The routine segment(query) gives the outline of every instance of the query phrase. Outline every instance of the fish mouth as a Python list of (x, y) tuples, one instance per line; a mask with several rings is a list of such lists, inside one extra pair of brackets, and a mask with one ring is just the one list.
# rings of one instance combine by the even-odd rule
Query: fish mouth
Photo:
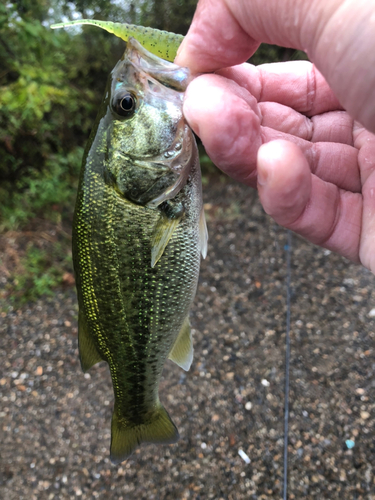
[(135, 68), (142, 71), (167, 87), (175, 90), (179, 92), (184, 92), (190, 82), (193, 78), (190, 73), (189, 69), (185, 68), (173, 63), (162, 59), (146, 50), (135, 38), (130, 37), (127, 43), (125, 55)]

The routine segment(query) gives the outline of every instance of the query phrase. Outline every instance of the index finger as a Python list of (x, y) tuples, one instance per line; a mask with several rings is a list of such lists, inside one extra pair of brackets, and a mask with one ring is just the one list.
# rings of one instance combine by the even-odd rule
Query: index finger
[(264, 64), (257, 66), (245, 63), (231, 68), (226, 68), (219, 71), (217, 73), (235, 82), (244, 88), (260, 102), (275, 102), (282, 104), (308, 116), (312, 116), (329, 111), (343, 109), (337, 98), (323, 76), (312, 63), (305, 61), (289, 61), (290, 62)]
[(225, 1), (207, 0), (198, 2), (197, 8), (189, 31), (179, 48), (175, 62), (180, 65), (189, 67), (193, 74), (204, 72), (212, 72), (220, 68), (231, 66), (247, 61), (259, 46), (259, 42), (255, 41), (240, 25), (229, 9)]

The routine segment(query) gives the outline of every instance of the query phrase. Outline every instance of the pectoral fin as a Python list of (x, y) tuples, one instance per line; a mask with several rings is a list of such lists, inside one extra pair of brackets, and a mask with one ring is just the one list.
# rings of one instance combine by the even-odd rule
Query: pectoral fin
[(85, 372), (89, 370), (92, 366), (101, 361), (103, 361), (91, 337), (89, 332), (86, 318), (84, 313), (81, 307), (79, 311), (78, 326), (78, 338), (79, 352), (82, 370)]
[(199, 231), (200, 249), (203, 259), (205, 259), (207, 255), (207, 250), (208, 234), (205, 216), (203, 206), (200, 214), (199, 227)]
[(185, 321), (171, 350), (168, 357), (171, 360), (186, 371), (189, 370), (192, 363), (193, 357), (193, 348), (191, 330), (190, 322), (188, 317), (186, 317)]
[(182, 217), (174, 218), (169, 218), (162, 214), (161, 214), (160, 218), (155, 228), (155, 229), (152, 241), (151, 260), (151, 267), (154, 267), (162, 255), (176, 228), (178, 224)]

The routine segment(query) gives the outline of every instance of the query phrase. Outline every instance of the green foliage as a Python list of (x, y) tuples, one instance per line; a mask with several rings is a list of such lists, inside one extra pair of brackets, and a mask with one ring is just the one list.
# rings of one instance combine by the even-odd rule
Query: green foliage
[[(43, 294), (50, 294), (50, 288), (57, 285), (61, 281), (61, 277), (56, 271), (56, 266), (52, 265), (48, 251), (42, 251), (34, 247), (29, 247), (25, 257), (21, 260), (25, 270), (26, 271), (21, 274), (15, 276), (14, 281), (15, 286), (14, 289), (15, 294), (12, 296), (13, 300), (19, 296), (20, 302), (25, 302), (33, 298), (34, 296), (37, 297)], [(47, 268), (49, 272), (45, 272)]]
[(52, 205), (68, 202), (72, 213), (71, 195), (77, 179), (81, 154), (99, 105), (108, 74), (123, 49), (123, 44), (104, 33), (98, 33), (93, 41), (86, 33), (72, 34), (64, 31), (54, 32), (40, 22), (47, 14), (48, 4), (42, 0), (31, 2), (22, 1), (0, 7), (0, 68), (0, 173), (0, 204), (5, 208), (1, 210), (0, 228), (11, 227), (13, 223), (18, 224), (44, 211), (48, 213)]
[(135, 23), (177, 33), (184, 35), (187, 33), (193, 17), (198, 0), (144, 0), (137, 3), (137, 9), (133, 9), (138, 15), (133, 14)]
[(251, 58), (249, 62), (255, 65), (270, 63), (275, 62), (282, 62), (292, 60), (305, 60), (308, 58), (304, 52), (269, 44), (261, 44), (259, 48)]
[(31, 219), (40, 216), (49, 221), (60, 224), (64, 218), (70, 221), (73, 211), (83, 150), (80, 146), (65, 155), (51, 155), (46, 161), (46, 167), (44, 171), (33, 170), (28, 178), (26, 185), (23, 190), (16, 190), (12, 195), (12, 203), (4, 205), (2, 209), (2, 220), (0, 224), (0, 230), (10, 230), (22, 227)]
[[(32, 241), (27, 244), (25, 255), (20, 260), (17, 266), (13, 271), (6, 285), (4, 294), (7, 303), (17, 307), (29, 301), (33, 301), (44, 295), (51, 295), (53, 288), (62, 284), (66, 275), (71, 276), (72, 268), (71, 255), (67, 248), (69, 242), (69, 238), (65, 237), (65, 241), (56, 242), (43, 246)], [(0, 304), (4, 309), (4, 301), (0, 298)]]

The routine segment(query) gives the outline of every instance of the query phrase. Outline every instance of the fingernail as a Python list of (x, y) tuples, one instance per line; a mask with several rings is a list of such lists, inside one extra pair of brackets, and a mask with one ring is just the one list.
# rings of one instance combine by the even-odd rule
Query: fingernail
[(175, 63), (181, 65), (179, 66), (183, 66), (185, 65), (178, 62), (180, 60), (181, 56), (185, 51), (185, 41), (183, 40), (179, 47), (178, 47), (175, 59), (174, 61)]
[(180, 54), (183, 49), (183, 47), (184, 43), (182, 42), (178, 48), (177, 50), (176, 57), (177, 58)]
[(189, 123), (192, 115), (190, 107), (190, 102), (189, 98), (185, 93), (185, 96), (183, 104), (183, 113), (185, 118), (188, 122)]
[(268, 166), (267, 157), (268, 144), (264, 144), (258, 149), (257, 156), (257, 182), (259, 186), (264, 186), (268, 182), (269, 178), (269, 169), (266, 167)]
[(196, 112), (197, 99), (191, 96), (191, 91), (189, 88), (185, 94), (183, 105), (183, 113), (185, 118), (189, 125), (194, 131), (199, 136), (199, 117)]
[(257, 171), (257, 181), (258, 185), (263, 186), (267, 183), (268, 177), (268, 171), (261, 166), (259, 161), (258, 160)]

